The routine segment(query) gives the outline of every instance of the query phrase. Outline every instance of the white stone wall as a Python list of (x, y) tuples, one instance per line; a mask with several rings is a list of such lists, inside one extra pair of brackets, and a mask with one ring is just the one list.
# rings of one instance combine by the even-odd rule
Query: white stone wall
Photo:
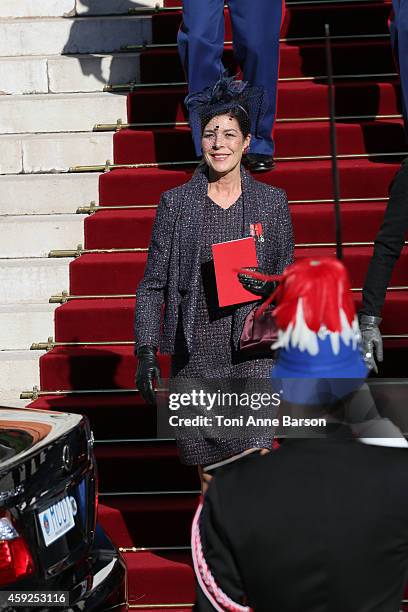
[(53, 334), (53, 319), (56, 306), (49, 303), (49, 297), (69, 289), (69, 258), (48, 258), (49, 250), (74, 249), (83, 241), (83, 216), (75, 213), (77, 208), (98, 200), (98, 173), (68, 174), (71, 165), (102, 165), (113, 156), (113, 133), (97, 133), (92, 130), (96, 123), (115, 123), (119, 119), (127, 121), (126, 94), (103, 93), (104, 86), (140, 80), (139, 52), (120, 53), (123, 46), (151, 43), (151, 19), (145, 11), (131, 16), (128, 9), (153, 7), (163, 1), (150, 0), (0, 0), (0, 234), (2, 238), (0, 242), (0, 404), (20, 405), (19, 393), (39, 385), (38, 360), (42, 352), (30, 351), (31, 343), (45, 341)]
[(157, 5), (162, 6), (163, 0), (145, 0), (141, 1), (131, 0), (1, 0), (0, 7), (0, 18), (12, 18), (12, 19), (28, 17), (53, 17), (83, 15), (96, 15), (123, 14), (127, 12), (129, 8), (134, 8), (153, 7)]
[(88, 92), (101, 92), (105, 85), (112, 85), (139, 81), (140, 76), (139, 53), (134, 53), (104, 54), (57, 56), (48, 56), (0, 57), (0, 83), (1, 93), (10, 95), (27, 94), (67, 93)]
[(95, 173), (83, 173), (79, 174), (27, 174), (0, 176), (0, 214), (7, 215), (21, 215), (74, 213), (78, 206), (86, 206), (92, 201), (98, 201), (98, 185), (99, 175)]
[(32, 96), (0, 96), (0, 134), (60, 133), (67, 132), (90, 132), (96, 123), (115, 123), (118, 118), (126, 119), (126, 94), (119, 94), (101, 93), (97, 94), (67, 94), (63, 95), (43, 94)]
[(0, 56), (37, 56), (73, 53), (94, 53), (119, 51), (123, 45), (131, 44), (136, 45), (151, 40), (151, 19), (146, 16), (111, 16), (109, 17), (78, 17), (74, 19), (58, 18), (25, 18), (17, 20), (0, 19)]

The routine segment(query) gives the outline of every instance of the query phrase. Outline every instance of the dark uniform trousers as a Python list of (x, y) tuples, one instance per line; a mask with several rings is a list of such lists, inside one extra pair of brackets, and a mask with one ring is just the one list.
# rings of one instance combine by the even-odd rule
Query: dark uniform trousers
[[(368, 271), (363, 291), (363, 304), (361, 313), (372, 316), (381, 316), (381, 311), (385, 300), (387, 288), (395, 265), (401, 253), (408, 228), (408, 157), (403, 163), (393, 182), (389, 201), (381, 228), (375, 240), (374, 253), (369, 265)], [(390, 24), (391, 37), (395, 57), (400, 74), (402, 101), (402, 109), (404, 117), (406, 135), (408, 135), (408, 117), (407, 113), (408, 105), (408, 0), (393, 0), (393, 12)]]
[[(251, 153), (274, 155), (274, 146), (272, 132), (275, 120), (279, 61), (279, 38), (283, 12), (283, 0), (228, 0), (232, 24), (234, 53), (243, 71), (243, 78), (252, 85), (264, 87), (268, 94), (269, 106), (259, 126), (257, 136), (252, 138)], [(205, 87), (213, 85), (224, 71), (222, 60), (224, 44), (224, 0), (183, 0), (183, 21), (178, 36), (179, 53), (188, 79), (190, 93), (202, 91)], [(200, 134), (194, 132), (193, 137), (197, 155), (201, 154)]]
[(408, 107), (408, 0), (392, 0), (393, 8), (393, 13), (390, 25), (392, 43), (394, 48), (395, 57), (399, 67), (400, 78), (401, 82), (402, 101), (403, 111), (407, 134), (408, 132), (408, 117), (407, 113)]
[(408, 229), (408, 157), (402, 164), (395, 178), (392, 186), (389, 200), (382, 225), (375, 239), (373, 256), (370, 262), (363, 290), (363, 303), (361, 313), (372, 316), (380, 316), (394, 267), (401, 253)]

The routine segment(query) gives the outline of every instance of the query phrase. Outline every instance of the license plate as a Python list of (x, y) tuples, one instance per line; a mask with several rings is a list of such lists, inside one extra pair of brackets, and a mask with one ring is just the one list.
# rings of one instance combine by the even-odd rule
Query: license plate
[(67, 496), (56, 503), (51, 505), (45, 510), (39, 513), (38, 516), (40, 526), (44, 539), (45, 545), (48, 546), (65, 534), (75, 526), (74, 514), (76, 514), (76, 504), (74, 498)]

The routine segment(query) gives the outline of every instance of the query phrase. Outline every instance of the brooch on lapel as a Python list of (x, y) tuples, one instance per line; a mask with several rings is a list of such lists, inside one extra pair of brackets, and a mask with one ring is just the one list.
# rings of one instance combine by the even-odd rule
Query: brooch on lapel
[(250, 235), (255, 238), (260, 242), (264, 242), (263, 228), (262, 223), (258, 222), (259, 223), (251, 223), (250, 226)]

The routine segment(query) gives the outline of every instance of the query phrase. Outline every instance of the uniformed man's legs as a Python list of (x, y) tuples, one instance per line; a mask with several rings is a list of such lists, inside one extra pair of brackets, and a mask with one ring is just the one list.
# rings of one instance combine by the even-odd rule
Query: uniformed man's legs
[(269, 100), (268, 109), (259, 125), (258, 133), (252, 135), (250, 153), (272, 158), (274, 152), (273, 131), (276, 112), (278, 74), (279, 66), (279, 40), (284, 8), (283, 0), (229, 0), (229, 4), (233, 30), (234, 49), (237, 59), (243, 70), (243, 76), (251, 85), (264, 87), (267, 92)]
[[(385, 301), (386, 293), (394, 268), (400, 256), (408, 227), (408, 157), (403, 163), (393, 182), (389, 200), (382, 225), (375, 239), (373, 256), (370, 262), (363, 290), (363, 304), (359, 315), (365, 359), (368, 365), (377, 372), (376, 360), (383, 361), (383, 350), (381, 334), (379, 328), (382, 321), (381, 312)], [(391, 38), (395, 57), (400, 74), (401, 88), (401, 101), (405, 124), (406, 137), (408, 141), (408, 0), (393, 0), (393, 13), (390, 25)]]
[[(178, 34), (178, 44), (180, 57), (188, 80), (189, 93), (202, 91), (206, 87), (213, 85), (220, 77), (224, 70), (222, 62), (222, 57), (224, 46), (224, 0), (183, 0), (183, 21)], [(193, 138), (197, 155), (201, 155), (200, 133), (194, 133)]]
[(363, 290), (363, 303), (360, 312), (360, 328), (362, 335), (364, 351), (367, 364), (377, 372), (375, 357), (381, 362), (383, 356), (381, 335), (379, 329), (381, 321), (381, 311), (385, 301), (387, 289), (395, 266), (399, 258), (404, 245), (405, 236), (408, 230), (408, 157), (402, 164), (393, 182), (389, 200), (382, 225), (375, 239), (373, 256), (370, 262)]
[(397, 62), (400, 75), (401, 88), (402, 106), (406, 127), (407, 136), (408, 138), (408, 0), (393, 0), (393, 8), (394, 16), (390, 25), (392, 42), (394, 47), (395, 57)]

